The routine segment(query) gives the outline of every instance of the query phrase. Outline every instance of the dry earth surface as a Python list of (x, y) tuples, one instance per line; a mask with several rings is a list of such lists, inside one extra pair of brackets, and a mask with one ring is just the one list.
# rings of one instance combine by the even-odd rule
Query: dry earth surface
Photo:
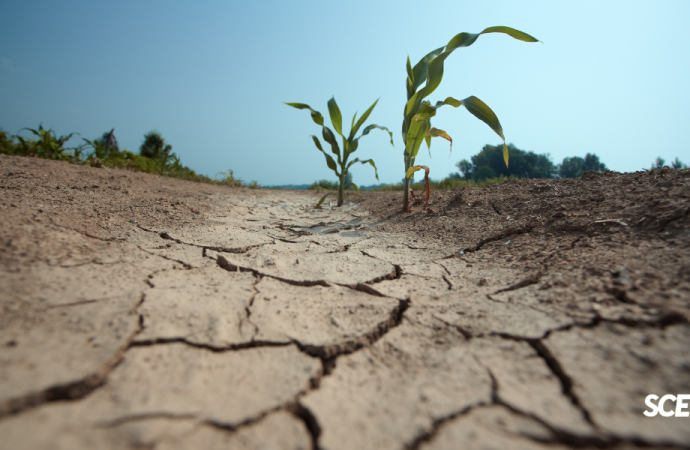
[(395, 449), (437, 449), (690, 448), (690, 418), (644, 417), (646, 395), (690, 393), (690, 171), (586, 174), (579, 180), (515, 180), (488, 188), (433, 192), (429, 210), (417, 203), (410, 214), (401, 213), (401, 193), (366, 193), (348, 198), (345, 207), (315, 209), (318, 192), (257, 190), (208, 185), (113, 169), (100, 169), (38, 159), (0, 156), (0, 448), (7, 449)]

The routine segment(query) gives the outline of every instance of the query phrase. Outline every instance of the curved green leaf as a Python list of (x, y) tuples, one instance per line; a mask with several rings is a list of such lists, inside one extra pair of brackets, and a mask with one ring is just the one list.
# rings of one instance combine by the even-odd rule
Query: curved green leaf
[(434, 50), (426, 55), (414, 66), (413, 71), (413, 92), (417, 90), (422, 83), (427, 80), (427, 74), (428, 66), (429, 62), (439, 55), (443, 52), (445, 47), (441, 47)]
[(445, 59), (452, 53), (452, 49), (451, 51), (445, 51), (431, 61), (428, 66), (427, 83), (421, 92), (424, 98), (428, 97), (432, 93), (433, 93), (440, 84), (443, 77)]
[(321, 197), (321, 198), (318, 202), (316, 206), (316, 207), (320, 207), (324, 201), (328, 196), (333, 195), (333, 193), (328, 193)]
[(359, 158), (355, 158), (354, 160), (350, 162), (347, 166), (347, 170), (348, 169), (354, 164), (359, 161), (362, 165), (363, 164), (369, 163), (375, 170), (375, 175), (378, 182), (379, 179), (377, 169), (373, 160), (373, 159), (366, 160), (362, 161), (359, 160)]
[(380, 126), (373, 124), (371, 124), (365, 128), (360, 136), (357, 140), (366, 135), (373, 129), (379, 129), (387, 131), (389, 133), (391, 145), (394, 146), (393, 137), (392, 132), (386, 127)]
[(377, 99), (366, 112), (365, 112), (351, 129), (350, 136), (349, 138), (352, 139), (355, 135), (359, 129), (364, 123), (367, 119), (375, 107), (379, 100), (380, 99)]
[(487, 28), (481, 32), (476, 34), (462, 32), (452, 38), (446, 46), (444, 51), (435, 58), (429, 62), (427, 81), (424, 91), (424, 97), (429, 96), (440, 84), (443, 77), (443, 68), (445, 59), (456, 49), (460, 47), (467, 47), (473, 44), (481, 34), (496, 33), (504, 33), (516, 39), (528, 42), (539, 42), (537, 39), (521, 31), (509, 27), (499, 26)]
[(406, 178), (412, 178), (413, 174), (418, 171), (424, 169), (425, 169), (428, 174), (428, 172), (429, 168), (425, 166), (417, 165), (418, 166), (413, 166), (409, 168), (405, 175)]
[(330, 169), (334, 171), (337, 176), (339, 176), (336, 163), (334, 159), (324, 151), (317, 137), (312, 135), (311, 137), (313, 140), (317, 148), (323, 153), (326, 158), (327, 164)]
[(406, 69), (408, 77), (413, 83), (414, 81), (414, 77), (410, 60), (409, 55), (408, 55), (406, 63)]
[(350, 187), (348, 186), (353, 186), (355, 188), (357, 196), (358, 194), (359, 196), (359, 190), (358, 186), (354, 183), (350, 183), (346, 186)]
[(466, 109), (476, 117), (484, 122), (501, 137), (504, 143), (504, 160), (508, 168), (508, 152), (502, 127), (496, 115), (486, 103), (474, 96), (471, 96), (461, 101)]
[(540, 42), (539, 40), (525, 33), (510, 27), (502, 26), (495, 26), (487, 28), (481, 32), (475, 34), (463, 32), (453, 37), (445, 47), (445, 51), (451, 51), (460, 47), (467, 47), (473, 44), (481, 34), (496, 33), (504, 33), (516, 39), (526, 42)]
[(314, 122), (319, 125), (323, 126), (324, 120), (323, 121), (323, 116), (319, 112), (314, 110), (308, 105), (300, 103), (283, 103), (285, 104), (292, 107), (299, 109), (309, 109), (311, 112), (311, 116)]
[(342, 116), (339, 108), (333, 96), (328, 102), (328, 106), (330, 118), (335, 130), (338, 134), (342, 136)]
[(350, 141), (347, 154), (345, 155), (345, 159), (346, 158), (351, 154), (357, 150), (359, 142), (358, 143), (358, 139), (352, 139), (354, 140)]
[(478, 98), (473, 96), (471, 96), (461, 101), (462, 103), (468, 111), (488, 125), (493, 130), (505, 141), (505, 139), (501, 125), (496, 115), (487, 104)]
[(336, 155), (338, 159), (338, 163), (342, 162), (341, 161), (341, 156), (340, 149), (334, 134), (328, 127), (324, 126), (322, 128), (322, 135), (325, 141), (331, 145), (331, 149), (332, 153)]

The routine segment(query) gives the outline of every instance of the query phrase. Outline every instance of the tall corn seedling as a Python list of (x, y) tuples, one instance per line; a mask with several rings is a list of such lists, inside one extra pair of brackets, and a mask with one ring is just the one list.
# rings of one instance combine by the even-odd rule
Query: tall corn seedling
[[(441, 106), (450, 105), (456, 108), (462, 105), (476, 117), (485, 123), (501, 137), (504, 143), (504, 159), (507, 167), (509, 159), (502, 127), (495, 113), (481, 100), (473, 96), (460, 100), (449, 97), (433, 106), (430, 101), (424, 100), (440, 85), (444, 70), (444, 62), (456, 48), (471, 46), (480, 35), (490, 33), (503, 33), (525, 42), (539, 42), (537, 39), (523, 32), (504, 26), (488, 27), (481, 32), (476, 34), (462, 32), (451, 39), (446, 46), (437, 49), (424, 56), (413, 68), (408, 57), (406, 66), (407, 74), (406, 86), (408, 100), (405, 106), (402, 133), (405, 144), (404, 156), (405, 172), (403, 211), (409, 212), (409, 184), (413, 173), (424, 168), (427, 172), (425, 177), (428, 181), (428, 169), (423, 166), (415, 166), (414, 162), (423, 141), (430, 147), (432, 137), (440, 137), (450, 141), (452, 151), (452, 139), (445, 131), (432, 127), (430, 120)], [(427, 185), (427, 201), (429, 193)]]

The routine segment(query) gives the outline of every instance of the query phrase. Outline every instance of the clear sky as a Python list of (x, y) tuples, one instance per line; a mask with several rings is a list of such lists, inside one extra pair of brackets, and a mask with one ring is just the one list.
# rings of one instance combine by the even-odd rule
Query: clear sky
[[(375, 130), (361, 141), (355, 157), (375, 159), (381, 182), (399, 182), (404, 174), (401, 128), (405, 100), (405, 63), (408, 53), (413, 63), (460, 32), (478, 32), (489, 26), (502, 25), (518, 28), (544, 42), (527, 44), (499, 34), (483, 35), (472, 47), (456, 50), (446, 62), (443, 83), (428, 99), (480, 97), (498, 114), (508, 141), (521, 149), (550, 154), (557, 164), (565, 157), (595, 153), (611, 170), (626, 172), (648, 168), (657, 156), (690, 162), (690, 149), (687, 136), (690, 99), (690, 1), (549, 1), (297, 1), (26, 1), (4, 0), (0, 3), (0, 128), (12, 133), (41, 123), (61, 135), (76, 132), (91, 140), (114, 128), (120, 146), (136, 152), (146, 132), (157, 129), (189, 168), (210, 176), (231, 168), (238, 178), (266, 185), (310, 183), (318, 179), (336, 179), (308, 136), (321, 133), (307, 112), (290, 108), (281, 102), (303, 102), (322, 112), (330, 126), (326, 102), (334, 95), (342, 111), (346, 131), (356, 110), (361, 114), (379, 97), (379, 103), (367, 122), (388, 127), (393, 132), (395, 148), (390, 145), (386, 132)], [(445, 107), (440, 110), (432, 125), (446, 130), (454, 139), (452, 156), (446, 140), (434, 139), (430, 156), (423, 145), (416, 162), (430, 166), (432, 179), (448, 176), (459, 160), (478, 153), (485, 144), (497, 145), (501, 139), (463, 108)], [(376, 184), (372, 167), (357, 164), (352, 170), (356, 184)]]

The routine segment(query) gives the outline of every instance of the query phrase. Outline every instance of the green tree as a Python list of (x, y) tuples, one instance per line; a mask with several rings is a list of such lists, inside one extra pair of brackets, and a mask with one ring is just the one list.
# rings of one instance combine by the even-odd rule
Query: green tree
[(665, 161), (663, 158), (659, 157), (657, 157), (651, 168), (653, 170), (660, 170), (664, 167), (665, 163)]
[(599, 172), (603, 172), (607, 170), (606, 165), (600, 162), (598, 156), (594, 154), (587, 153), (583, 161), (583, 168), (584, 172), (592, 170)]
[(584, 159), (580, 157), (574, 156), (576, 157), (565, 157), (559, 167), (559, 174), (561, 178), (577, 178), (581, 176), (584, 172)]
[(480, 153), (471, 157), (472, 163), (466, 160), (459, 161), (456, 165), (466, 179), (477, 179), (476, 174), (477, 168), (485, 166), (491, 169), (496, 176), (502, 175), (507, 177), (512, 176), (523, 178), (553, 178), (557, 173), (557, 168), (551, 160), (549, 154), (537, 154), (531, 151), (524, 151), (511, 144), (507, 146), (511, 155), (510, 159), (511, 163), (509, 167), (505, 166), (503, 158), (503, 143), (495, 146), (489, 145), (484, 146)]
[(472, 176), (473, 171), (473, 167), (472, 163), (471, 163), (465, 159), (464, 159), (455, 164), (457, 165), (456, 166), (466, 181), (473, 177)]
[(489, 178), (496, 178), (496, 174), (493, 169), (488, 166), (485, 165), (480, 167), (475, 171), (474, 175), (474, 179), (478, 181), (483, 181)]
[(166, 161), (168, 160), (172, 151), (172, 146), (165, 143), (165, 139), (155, 129), (144, 135), (144, 141), (140, 147), (140, 153), (141, 155), (152, 159)]
[(686, 169), (689, 167), (677, 158), (679, 157), (676, 157), (674, 161), (672, 161), (672, 168), (677, 170), (682, 169)]

